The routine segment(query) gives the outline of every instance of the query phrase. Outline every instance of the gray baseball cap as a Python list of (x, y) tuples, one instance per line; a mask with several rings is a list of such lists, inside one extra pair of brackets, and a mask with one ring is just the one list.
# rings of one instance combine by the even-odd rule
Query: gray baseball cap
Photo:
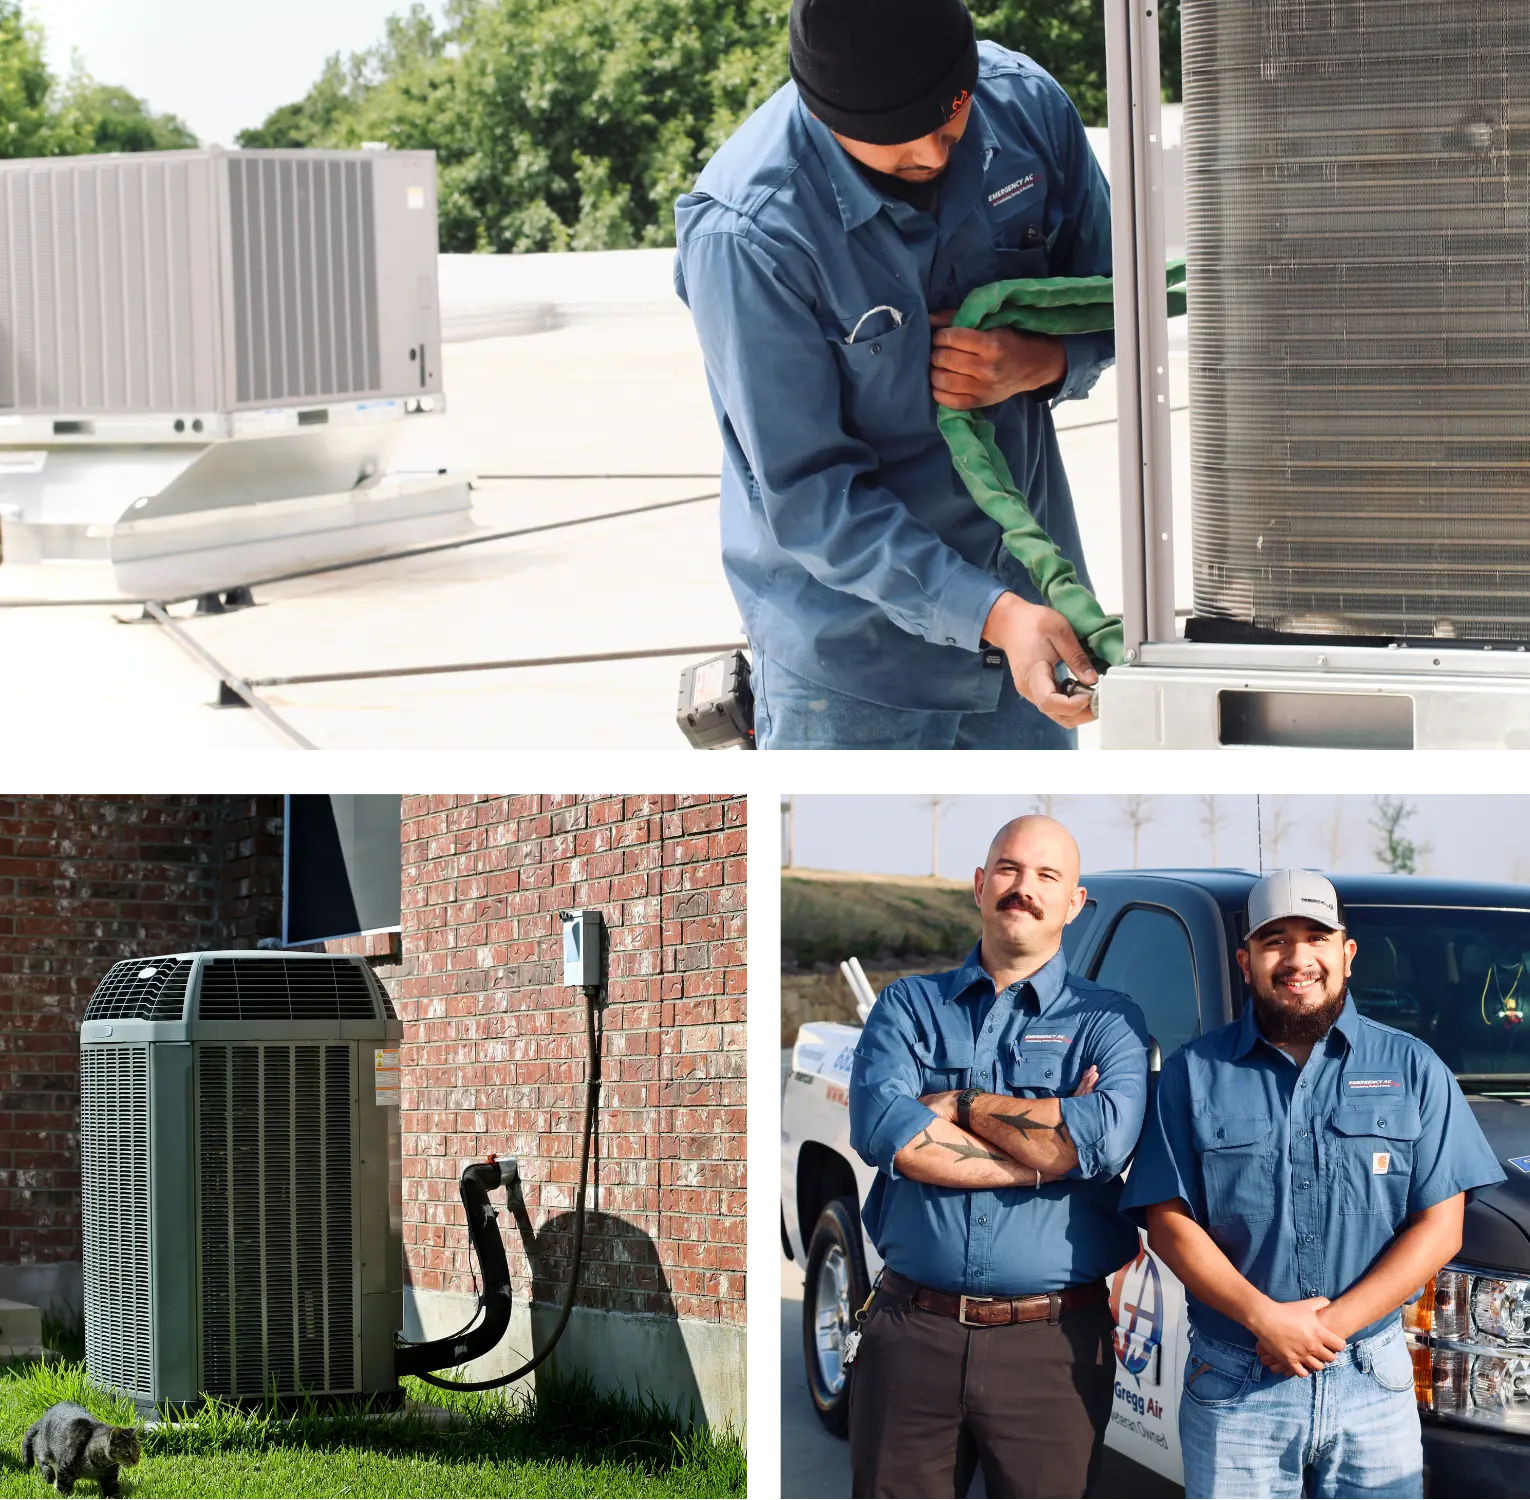
[(1246, 903), (1244, 933), (1245, 939), (1270, 922), (1290, 917), (1303, 917), (1334, 930), (1344, 929), (1345, 923), (1343, 907), (1331, 882), (1316, 872), (1300, 870), (1279, 870), (1265, 876), (1250, 891)]

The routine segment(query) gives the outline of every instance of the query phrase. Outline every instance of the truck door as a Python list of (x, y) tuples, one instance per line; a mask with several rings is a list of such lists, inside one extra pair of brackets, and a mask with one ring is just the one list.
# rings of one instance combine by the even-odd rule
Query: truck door
[[(1132, 1459), (1180, 1484), (1184, 1480), (1178, 1429), (1178, 1405), (1187, 1336), (1183, 1287), (1164, 1264), (1148, 1251), (1144, 1241), (1136, 1259), (1110, 1278), (1111, 1305), (1116, 1321), (1114, 1337), (1117, 1367), (1108, 1443)], [(1115, 921), (1091, 976), (1096, 982), (1129, 995), (1142, 1010), (1161, 1057), (1166, 1058), (1200, 1031), (1196, 962), (1190, 934), (1179, 914), (1161, 905), (1129, 904)]]

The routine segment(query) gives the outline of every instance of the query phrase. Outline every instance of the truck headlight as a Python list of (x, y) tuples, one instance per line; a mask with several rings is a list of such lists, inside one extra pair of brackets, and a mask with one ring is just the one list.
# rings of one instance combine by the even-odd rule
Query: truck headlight
[(1403, 1309), (1405, 1334), (1413, 1355), (1416, 1393), (1420, 1408), (1448, 1421), (1530, 1433), (1530, 1278), (1496, 1276), (1466, 1266), (1450, 1265), (1427, 1284), (1417, 1302)]

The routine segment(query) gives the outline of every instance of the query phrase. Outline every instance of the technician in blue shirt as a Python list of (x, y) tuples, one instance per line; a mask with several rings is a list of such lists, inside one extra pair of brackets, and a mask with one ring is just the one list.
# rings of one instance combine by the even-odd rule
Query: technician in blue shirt
[(1147, 1091), (1146, 1026), (1130, 999), (1070, 975), (1060, 946), (1063, 929), (1082, 909), (1078, 848), (1065, 828), (1048, 818), (1026, 816), (1001, 828), (974, 879), (983, 937), (959, 971), (895, 981), (873, 1006), (856, 1053), (849, 1092), (851, 1146), (879, 1172), (863, 1210), (866, 1228), (885, 1263), (854, 1360), (850, 1413), (853, 1493), (860, 1495), (965, 1496), (975, 1449), (991, 1495), (1081, 1495), (1096, 1470), (1110, 1411), (1115, 1365), (1105, 1278), (1137, 1254), (1137, 1231), (1117, 1211), (1121, 1172), (1141, 1130)]
[(1466, 1192), (1504, 1177), (1452, 1074), (1426, 1043), (1361, 1016), (1346, 988), (1356, 944), (1345, 932), (1343, 908), (1330, 882), (1307, 871), (1280, 871), (1265, 878), (1250, 893), (1239, 960), (1252, 997), (1240, 1020), (1187, 1044), (1165, 1064), (1122, 1205), (1144, 1211), (1151, 1247), (1185, 1283), (1191, 1338), (1179, 1416), (1187, 1496), (1300, 1496), (1394, 1496), (1422, 1495), (1422, 1449), (1411, 1362), (1398, 1311), (1460, 1249)]
[(1108, 191), (1076, 111), (1058, 84), (1028, 57), (977, 41), (962, 0), (792, 0), (789, 41), (793, 79), (746, 121), (677, 204), (676, 288), (693, 313), (723, 438), (722, 557), (753, 650), (757, 737), (760, 748), (1070, 748), (1088, 699), (1059, 694), (1052, 670), (1062, 660), (1086, 683), (1095, 677), (1067, 622), (1048, 607), (964, 488), (935, 422), (936, 405), (989, 408), (999, 446), (1037, 518), (1087, 581), (1084, 558), (1049, 406), (1087, 393), (1114, 356), (1113, 334), (1047, 337), (1007, 330), (985, 333), (945, 326), (970, 290), (1004, 278), (1111, 274)]

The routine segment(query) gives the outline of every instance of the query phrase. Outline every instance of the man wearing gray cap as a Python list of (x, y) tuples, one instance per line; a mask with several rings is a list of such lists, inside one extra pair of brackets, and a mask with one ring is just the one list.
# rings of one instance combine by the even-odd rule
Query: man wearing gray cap
[(1238, 960), (1252, 998), (1239, 1020), (1187, 1044), (1165, 1064), (1122, 1203), (1147, 1225), (1150, 1246), (1185, 1283), (1191, 1339), (1179, 1416), (1187, 1496), (1421, 1496), (1422, 1450), (1410, 1357), (1398, 1311), (1460, 1249), (1466, 1193), (1504, 1178), (1451, 1073), (1427, 1044), (1360, 1015), (1346, 985), (1356, 949), (1331, 882), (1308, 871), (1277, 871), (1250, 890)]

